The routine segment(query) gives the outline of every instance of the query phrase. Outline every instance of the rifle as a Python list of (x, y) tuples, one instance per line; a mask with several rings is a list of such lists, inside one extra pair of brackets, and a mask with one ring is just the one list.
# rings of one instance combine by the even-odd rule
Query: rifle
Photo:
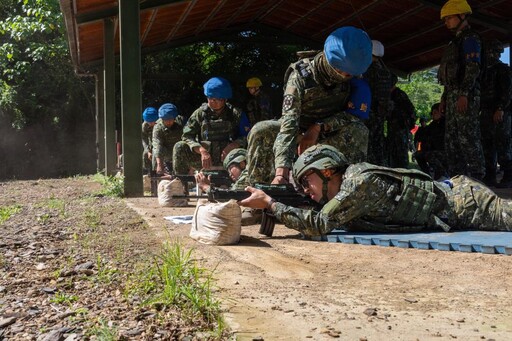
[[(296, 191), (292, 184), (281, 184), (277, 185), (263, 184), (255, 184), (254, 187), (263, 191), (277, 201), (286, 205), (295, 207), (316, 209), (320, 209), (319, 204), (313, 200), (307, 195), (301, 192)], [(220, 201), (227, 201), (231, 199), (239, 201), (248, 198), (251, 194), (250, 192), (243, 190), (234, 190), (211, 187), (211, 189), (207, 196), (208, 200), (213, 202)], [(264, 208), (259, 233), (269, 237), (272, 236), (276, 221), (275, 217), (270, 210)], [(179, 195), (174, 198), (205, 198), (205, 196), (179, 196)]]
[[(151, 190), (152, 196), (157, 196), (157, 192), (158, 184), (160, 180), (168, 180), (179, 179), (184, 185), (186, 189), (188, 182), (196, 182), (195, 175), (190, 175), (184, 174), (180, 175), (160, 174), (152, 173), (151, 180)], [(230, 187), (233, 182), (229, 175), (228, 171), (221, 169), (214, 169), (210, 170), (202, 170), (201, 172), (207, 176), (210, 180), (212, 186), (225, 187)]]

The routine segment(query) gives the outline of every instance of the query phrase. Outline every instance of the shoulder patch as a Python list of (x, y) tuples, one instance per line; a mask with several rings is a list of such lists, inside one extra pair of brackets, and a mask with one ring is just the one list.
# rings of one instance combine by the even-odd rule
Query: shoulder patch
[(294, 101), (294, 96), (290, 94), (288, 94), (284, 96), (283, 101), (283, 108), (282, 106), (283, 111), (287, 111), (287, 110), (291, 109), (292, 106)]

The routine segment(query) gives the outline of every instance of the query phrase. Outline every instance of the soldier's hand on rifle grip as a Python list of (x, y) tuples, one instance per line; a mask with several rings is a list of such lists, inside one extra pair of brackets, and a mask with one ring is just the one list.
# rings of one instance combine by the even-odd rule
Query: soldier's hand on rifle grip
[(271, 202), (272, 198), (263, 191), (250, 186), (249, 186), (244, 189), (252, 194), (247, 198), (238, 202), (238, 204), (245, 207), (249, 207), (255, 209), (263, 209), (268, 207)]
[(210, 186), (211, 182), (209, 178), (203, 173), (201, 172), (199, 172), (195, 174), (196, 183), (203, 192), (207, 192), (207, 191)]

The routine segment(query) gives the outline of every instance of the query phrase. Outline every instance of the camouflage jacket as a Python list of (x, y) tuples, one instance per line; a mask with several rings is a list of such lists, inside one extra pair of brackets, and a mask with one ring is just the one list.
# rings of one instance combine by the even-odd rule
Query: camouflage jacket
[(393, 85), (393, 76), (382, 60), (379, 59), (371, 64), (367, 71), (363, 74), (363, 78), (366, 79), (370, 87), (372, 96), (371, 103), (372, 103), (371, 108), (370, 121), (383, 119), (389, 115), (392, 109), (391, 92)]
[[(401, 231), (411, 231), (425, 228), (426, 226), (435, 227), (449, 228), (441, 222), (439, 217), (447, 214), (444, 210), (449, 208), (448, 202), (446, 198), (448, 193), (445, 185), (434, 181), (426, 174), (415, 170), (395, 169), (380, 167), (367, 163), (359, 163), (350, 166), (346, 171), (338, 194), (318, 211), (303, 209), (287, 206), (281, 203), (276, 203), (273, 210), (278, 220), (288, 227), (299, 231), (308, 236), (324, 235), (337, 228), (360, 230)], [(416, 203), (405, 202), (411, 198), (406, 194), (407, 184), (418, 185), (418, 188), (427, 188), (423, 185), (430, 186), (429, 190), (420, 193), (427, 194), (424, 201), (420, 202), (420, 206), (428, 204), (429, 208), (426, 212), (426, 221), (418, 222), (410, 214), (396, 215), (402, 201), (407, 205)], [(404, 174), (396, 176), (391, 174), (397, 170)]]
[(142, 139), (143, 149), (144, 153), (151, 152), (152, 150), (152, 135), (154, 126), (149, 126), (151, 125), (147, 122), (143, 122), (142, 125)]
[(183, 119), (182, 115), (175, 118), (175, 122), (172, 127), (166, 127), (161, 119), (158, 120), (153, 129), (152, 141), (153, 147), (153, 153), (154, 157), (164, 157), (163, 153), (171, 154), (175, 143), (181, 140), (182, 133), (183, 127)]
[(416, 117), (415, 108), (413, 104), (406, 93), (400, 88), (396, 87), (391, 94), (391, 99), (394, 103), (392, 112), (388, 120), (388, 129), (393, 130), (401, 130), (405, 129), (409, 130), (413, 129), (416, 121)]
[[(205, 103), (193, 112), (183, 130), (182, 140), (188, 144), (191, 150), (196, 147), (200, 147), (202, 142), (211, 140), (208, 137), (208, 132), (204, 132), (205, 121), (209, 115), (213, 115), (213, 111)], [(222, 145), (220, 149), (224, 148), (228, 144), (232, 141), (238, 143), (241, 148), (245, 148), (247, 138), (239, 136), (239, 127), (241, 115), (241, 111), (237, 108), (228, 103), (227, 103), (223, 112), (217, 117), (215, 117), (215, 121), (223, 120), (228, 126), (230, 124), (229, 133), (225, 134), (224, 142), (216, 140), (209, 143), (212, 147), (218, 144)], [(215, 150), (220, 148), (211, 148)]]
[(282, 110), (282, 115), (280, 119), (281, 127), (274, 145), (275, 167), (284, 167), (291, 168), (296, 154), (297, 145), (296, 141), (297, 135), (319, 120), (329, 127), (331, 132), (339, 130), (345, 122), (344, 113), (350, 93), (350, 82), (345, 82), (327, 87), (321, 84), (315, 70), (315, 60), (311, 58), (306, 58), (290, 65), (285, 77), (285, 87)]
[(461, 31), (457, 32), (456, 36), (449, 44), (444, 51), (438, 71), (438, 77), (439, 83), (445, 86), (445, 91), (455, 91), (458, 96), (467, 96), (471, 93), (475, 94), (474, 91), (479, 89), (479, 81), (481, 57), (481, 43), (480, 38), (476, 32), (468, 27)]
[(248, 101), (246, 106), (247, 112), (247, 116), (250, 122), (251, 127), (258, 122), (265, 120), (273, 119), (274, 117), (272, 110), (270, 97), (261, 89), (257, 96), (249, 96), (251, 97)]
[(510, 102), (512, 97), (512, 72), (508, 65), (499, 61), (496, 63), (488, 66), (483, 70), (481, 84), (481, 109), (490, 110), (493, 112), (498, 108), (505, 110), (509, 109)]
[(248, 185), (249, 187), (248, 176), (248, 172), (247, 168), (243, 170), (242, 171), (239, 177), (236, 182), (232, 185), (231, 189), (236, 190), (244, 190)]

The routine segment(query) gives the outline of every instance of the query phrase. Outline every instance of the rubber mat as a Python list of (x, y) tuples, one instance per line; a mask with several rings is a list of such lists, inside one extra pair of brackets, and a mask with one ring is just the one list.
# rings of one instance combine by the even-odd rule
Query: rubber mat
[(512, 232), (469, 231), (443, 232), (409, 233), (384, 234), (370, 233), (352, 233), (341, 230), (333, 230), (329, 235), (316, 239), (331, 242), (337, 242), (350, 244), (373, 245), (393, 247), (424, 249), (424, 250), (433, 249), (443, 251), (478, 252), (488, 254), (499, 254), (512, 255)]

